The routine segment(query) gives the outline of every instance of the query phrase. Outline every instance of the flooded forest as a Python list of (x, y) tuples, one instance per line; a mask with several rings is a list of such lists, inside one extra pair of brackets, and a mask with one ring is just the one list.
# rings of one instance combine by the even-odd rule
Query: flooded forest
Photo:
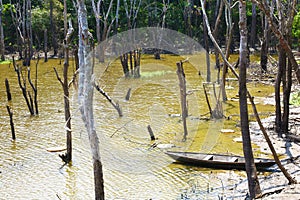
[(185, 0), (47, 0), (43, 1), (31, 0), (16, 1), (0, 0), (0, 192), (0, 199), (75, 199), (170, 199), (183, 200), (218, 199), (298, 199), (300, 195), (300, 86), (300, 0), (275, 1)]

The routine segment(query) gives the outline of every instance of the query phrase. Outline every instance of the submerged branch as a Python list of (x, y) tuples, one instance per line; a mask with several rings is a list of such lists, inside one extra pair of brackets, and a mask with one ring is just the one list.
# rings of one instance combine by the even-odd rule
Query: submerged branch
[(119, 102), (114, 102), (112, 99), (104, 90), (94, 83), (93, 83), (95, 88), (97, 88), (95, 89), (101, 93), (99, 94), (102, 94), (111, 104), (117, 111), (119, 115), (119, 117), (122, 117), (123, 116), (122, 111), (119, 104), (117, 103)]

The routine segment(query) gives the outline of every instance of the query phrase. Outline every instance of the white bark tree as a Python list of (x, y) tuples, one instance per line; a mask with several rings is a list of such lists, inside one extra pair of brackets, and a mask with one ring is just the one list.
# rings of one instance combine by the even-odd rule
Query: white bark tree
[(92, 36), (88, 30), (87, 13), (85, 4), (83, 0), (77, 0), (78, 6), (78, 15), (79, 37), (79, 48), (78, 52), (79, 62), (79, 79), (78, 94), (79, 108), (88, 133), (92, 155), (93, 160), (94, 178), (95, 195), (95, 199), (100, 200), (104, 200), (104, 184), (102, 166), (99, 149), (99, 140), (96, 131), (94, 122), (93, 107), (93, 96), (94, 92), (93, 81), (93, 68), (91, 48)]

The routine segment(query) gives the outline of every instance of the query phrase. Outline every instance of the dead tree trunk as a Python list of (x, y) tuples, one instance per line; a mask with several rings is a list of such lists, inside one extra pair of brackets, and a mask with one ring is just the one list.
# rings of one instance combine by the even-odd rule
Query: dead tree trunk
[[(282, 79), (281, 78), (283, 73), (282, 66), (283, 65), (278, 65), (278, 69), (275, 82), (275, 129), (279, 137), (280, 135), (280, 138), (282, 134), (281, 130), (282, 124), (281, 126), (282, 120), (281, 120), (282, 118), (281, 105), (280, 101), (281, 97), (280, 96), (280, 88)], [(279, 60), (283, 59), (281, 57), (281, 55), (283, 54), (279, 53)]]
[(16, 139), (15, 132), (14, 124), (13, 119), (13, 113), (10, 108), (11, 107), (7, 105), (7, 109), (10, 119), (10, 124), (11, 128), (12, 138), (14, 141)]
[(248, 54), (249, 54), (247, 46), (248, 43), (247, 38), (247, 33), (248, 33), (247, 29), (246, 8), (246, 1), (239, 0), (239, 18), (240, 40), (240, 53), (239, 60), (240, 66), (239, 64), (240, 69), (239, 84), (239, 101), (240, 113), (241, 127), (243, 143), (243, 149), (245, 160), (245, 165), (247, 174), (249, 191), (250, 193), (250, 200), (261, 196), (262, 194), (258, 180), (256, 167), (254, 161), (249, 128), (248, 110), (247, 99), (247, 89), (246, 82), (247, 66), (249, 65), (248, 60)]
[(205, 96), (209, 111), (209, 112), (212, 119), (213, 114), (211, 106), (209, 100), (206, 88), (204, 83), (203, 82), (203, 87)]
[(33, 91), (34, 95), (34, 102), (33, 100), (34, 107), (32, 104), (32, 108), (35, 108), (35, 114), (38, 115), (39, 113), (38, 108), (37, 91), (38, 93), (37, 88), (37, 71), (39, 60), (39, 59), (38, 57), (36, 64), (36, 71), (35, 84), (32, 83), (31, 78), (31, 71), (29, 66), (28, 69), (28, 81)]
[(7, 78), (6, 77), (5, 82), (7, 96), (7, 100), (10, 101), (12, 100), (10, 89), (9, 82)]
[(79, 48), (78, 52), (79, 62), (79, 81), (78, 94), (79, 108), (81, 112), (82, 118), (85, 124), (89, 138), (93, 161), (94, 177), (95, 195), (95, 199), (100, 200), (104, 200), (104, 183), (102, 166), (99, 149), (99, 140), (95, 128), (93, 110), (93, 80), (92, 76), (93, 70), (93, 64), (90, 57), (91, 55), (91, 45), (90, 43), (93, 39), (91, 34), (88, 30), (87, 13), (85, 5), (83, 0), (77, 0), (78, 8), (78, 15), (79, 37)]
[(139, 78), (140, 76), (140, 63), (141, 55), (141, 51), (142, 50), (138, 49), (133, 52), (134, 58), (134, 70), (133, 75), (135, 78)]
[(64, 107), (66, 126), (66, 135), (67, 141), (66, 139), (67, 150), (66, 154), (62, 155), (58, 155), (62, 158), (63, 161), (67, 163), (71, 162), (72, 158), (72, 140), (71, 119), (70, 105), (69, 96), (69, 91), (70, 83), (68, 83), (68, 78), (69, 58), (69, 45), (71, 38), (71, 36), (74, 30), (71, 23), (71, 19), (69, 22), (69, 28), (64, 41), (64, 56), (65, 60), (64, 61), (63, 76), (63, 80), (62, 81), (58, 74), (56, 69), (54, 68), (57, 78), (61, 84), (63, 89), (64, 95)]
[(130, 77), (139, 78), (140, 76), (140, 65), (141, 53), (141, 49), (137, 49), (132, 51), (131, 51), (120, 56), (121, 64), (123, 68), (123, 70), (125, 77)]
[(125, 77), (129, 77), (130, 76), (128, 62), (128, 54), (126, 53), (120, 56), (120, 58), (121, 64), (123, 68), (123, 70)]
[[(22, 75), (22, 73), (20, 67), (18, 66), (17, 65), (14, 59), (14, 56), (13, 59), (13, 65), (18, 77), (18, 79), (19, 87), (21, 88), (23, 96), (26, 102), (27, 108), (28, 106), (29, 111), (32, 116), (34, 115), (34, 110), (32, 105), (29, 100), (27, 95), (26, 80)], [(21, 79), (21, 75), (23, 79), (23, 83), (22, 85)]]
[(283, 107), (282, 124), (282, 131), (287, 134), (288, 134), (289, 130), (289, 114), (290, 98), (292, 82), (292, 70), (291, 63), (289, 62), (287, 63), (286, 76), (286, 84), (284, 88), (283, 95)]
[(131, 88), (129, 88), (125, 97), (125, 100), (128, 101), (129, 101), (131, 93)]
[(180, 94), (181, 104), (182, 116), (184, 132), (183, 141), (186, 141), (188, 133), (186, 119), (188, 115), (187, 103), (186, 98), (187, 94), (186, 93), (186, 84), (185, 75), (183, 67), (183, 62), (181, 61), (176, 63), (177, 65), (177, 75), (179, 80)]
[(147, 126), (147, 127), (150, 137), (151, 140), (155, 140), (155, 137), (152, 129), (150, 125)]

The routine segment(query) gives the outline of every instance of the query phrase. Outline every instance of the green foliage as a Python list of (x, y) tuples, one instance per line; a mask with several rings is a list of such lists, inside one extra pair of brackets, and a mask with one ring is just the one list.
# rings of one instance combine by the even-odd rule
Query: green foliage
[[(182, 33), (187, 34), (187, 13), (190, 9), (191, 23), (191, 36), (203, 44), (203, 22), (201, 10), (201, 6), (199, 1), (189, 1), (194, 3), (190, 6), (187, 0), (176, 0), (166, 1), (160, 0), (142, 0), (140, 9), (136, 21), (136, 27), (157, 26), (161, 26), (164, 3), (168, 3), (165, 19), (165, 27)], [(41, 48), (44, 38), (44, 30), (48, 28), (48, 37), (49, 47), (51, 48), (51, 41), (50, 21), (49, 17), (50, 13), (50, 2), (53, 2), (53, 13), (54, 23), (56, 27), (56, 36), (59, 37), (59, 43), (61, 43), (64, 36), (63, 29), (63, 0), (31, 0), (32, 10), (32, 26), (34, 45)], [(4, 0), (2, 14), (5, 40), (6, 48), (15, 48), (18, 44), (17, 39), (18, 37), (15, 24), (16, 20), (11, 17), (11, 11), (16, 14), (16, 4), (20, 3), (22, 8), (23, 1), (12, 1)], [(124, 0), (120, 0), (120, 6), (118, 23), (118, 27), (115, 26), (115, 17), (117, 4), (117, 0), (113, 0), (113, 5), (107, 21), (108, 25), (114, 20), (109, 37), (116, 32), (120, 32), (128, 30), (128, 22), (125, 10)], [(212, 30), (215, 23), (215, 18), (218, 11), (216, 0), (206, 0), (206, 10)], [(93, 12), (91, 0), (87, 0), (86, 3), (90, 31), (95, 37), (96, 27), (95, 16)], [(223, 13), (218, 31), (218, 41), (220, 46), (224, 46), (226, 42), (226, 23), (223, 9)], [(68, 18), (72, 19), (74, 30), (76, 36), (77, 23), (77, 18), (76, 7), (71, 0), (67, 0), (67, 6)], [(239, 37), (238, 20), (239, 22), (238, 4), (232, 8), (232, 22), (235, 24), (233, 28), (233, 43), (235, 43), (235, 39)], [(294, 38), (300, 39), (300, 12), (294, 18), (292, 33)], [(250, 31), (252, 16), (252, 2), (247, 0), (247, 22), (248, 28)], [(260, 35), (262, 31), (261, 22), (261, 15), (258, 7), (256, 8), (257, 16), (257, 34)], [(101, 6), (101, 13), (106, 12), (110, 4), (110, 0), (106, 0)], [(102, 20), (100, 24), (101, 29), (105, 26)], [(130, 0), (127, 0), (128, 7), (130, 8)], [(94, 0), (96, 4), (100, 0)], [(73, 42), (77, 41), (75, 36)], [(235, 3), (231, 0), (231, 4)], [(131, 15), (131, 23), (133, 17)], [(299, 5), (297, 9), (299, 10)]]
[(49, 15), (49, 10), (47, 10), (44, 8), (37, 7), (32, 10), (32, 26), (33, 30), (38, 31), (38, 30), (41, 31), (45, 30), (48, 26), (49, 27), (50, 22)]
[(292, 33), (294, 37), (300, 39), (300, 12), (298, 12), (296, 16), (294, 18), (292, 29)]
[(295, 92), (291, 94), (290, 104), (292, 105), (299, 106), (300, 106), (300, 91), (296, 92)]
[[(48, 28), (48, 38), (50, 35), (51, 37), (49, 28), (50, 26), (50, 5), (49, 0), (48, 0), (43, 3), (44, 4), (38, 5), (37, 5), (32, 9), (31, 13), (32, 17), (31, 18), (32, 28), (34, 36), (38, 41), (34, 41), (34, 45), (38, 47), (38, 48), (42, 48), (36, 43), (43, 43), (44, 39), (44, 30)], [(63, 4), (58, 0), (52, 0), (53, 2), (53, 22), (56, 27), (56, 29), (58, 33), (56, 35), (60, 37), (59, 38), (61, 41), (64, 36), (63, 31)]]

